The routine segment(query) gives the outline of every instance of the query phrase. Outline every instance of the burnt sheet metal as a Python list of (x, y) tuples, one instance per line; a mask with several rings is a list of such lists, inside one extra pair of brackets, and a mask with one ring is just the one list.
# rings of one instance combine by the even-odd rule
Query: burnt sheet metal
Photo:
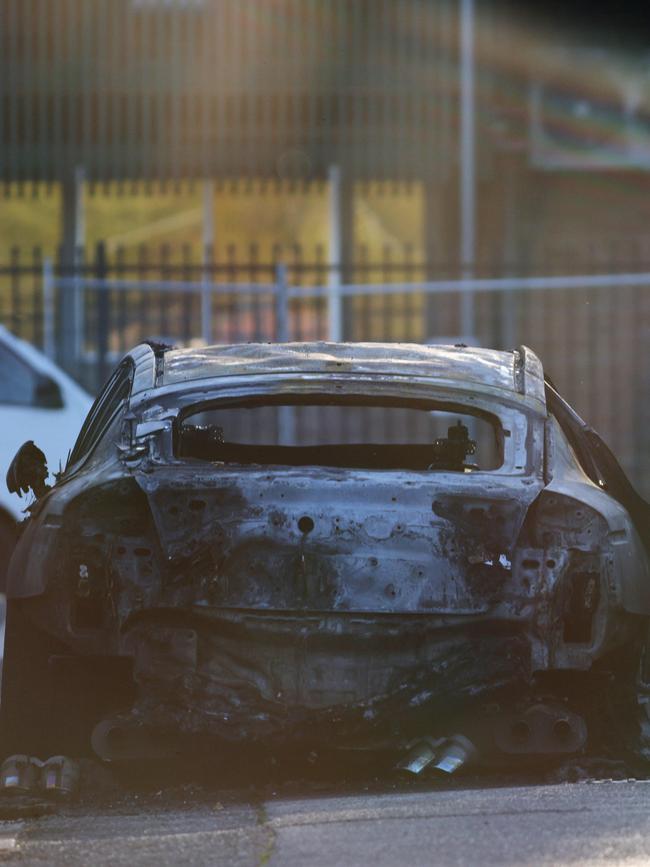
[(341, 746), (369, 736), (386, 747), (439, 725), (444, 730), (447, 721), (483, 700), (505, 693), (519, 694), (530, 680), (530, 662), (525, 638), (497, 630), (474, 630), (440, 623), (436, 631), (429, 622), (407, 617), (394, 624), (389, 618), (283, 616), (265, 617), (244, 614), (210, 618), (198, 611), (190, 629), (189, 620), (178, 626), (142, 621), (129, 632), (128, 644), (135, 656), (135, 676), (140, 692), (134, 713), (162, 729), (175, 729), (185, 734), (212, 734), (229, 741), (284, 742), (324, 735)]
[(495, 480), (478, 492), (470, 476), (434, 479), (428, 473), (351, 472), (312, 468), (275, 472), (255, 467), (221, 467), (199, 480), (191, 468), (180, 468), (168, 484), (155, 472), (136, 476), (147, 496), (169, 576), (164, 588), (167, 604), (178, 604), (190, 588), (192, 603), (222, 607), (298, 610), (458, 613), (471, 614), (485, 612), (498, 596), (510, 572), (509, 552), (514, 548), (528, 508), (542, 487)]
[(293, 344), (278, 346), (252, 344), (245, 347), (211, 347), (204, 351), (185, 350), (165, 353), (153, 388), (145, 388), (136, 368), (137, 391), (132, 392), (130, 408), (141, 421), (174, 416), (186, 406), (209, 399), (240, 395), (291, 392), (308, 393), (329, 384), (332, 390), (354, 395), (355, 382), (362, 387), (356, 393), (369, 397), (384, 393), (391, 382), (401, 397), (431, 395), (436, 392), (472, 405), (482, 401), (486, 411), (507, 405), (544, 417), (546, 410), (542, 367), (535, 354), (523, 347), (513, 353), (452, 347), (426, 347), (411, 345), (361, 344), (350, 346), (330, 344)]
[[(431, 377), (421, 374), (422, 348), (400, 348), (404, 370), (419, 369), (413, 376), (377, 371), (390, 368), (387, 348), (315, 349), (305, 372), (287, 372), (306, 350), (257, 348), (207, 352), (207, 379), (189, 383), (180, 372), (177, 383), (141, 390), (81, 472), (63, 480), (38, 502), (10, 568), (9, 595), (28, 599), (33, 622), (68, 646), (72, 653), (133, 658), (137, 698), (120, 723), (230, 740), (298, 738), (299, 733), (319, 733), (343, 744), (370, 736), (385, 745), (422, 737), (445, 738), (454, 730), (481, 740), (454, 723), (474, 718), (477, 706), (499, 703), (503, 725), (556, 730), (556, 742), (537, 733), (525, 750), (558, 754), (584, 749), (581, 711), (562, 701), (558, 710), (539, 709), (540, 678), (556, 699), (569, 695), (560, 676), (601, 674), (611, 684), (608, 659), (636, 659), (645, 615), (650, 614), (648, 561), (637, 533), (624, 508), (585, 476), (555, 419), (546, 419), (534, 355), (457, 351), (485, 380), (434, 379), (438, 362), (455, 371), (451, 349), (432, 353)], [(189, 407), (224, 398), (322, 392), (354, 394), (432, 396), (496, 415), (505, 431), (503, 466), (488, 472), (404, 471), (216, 464), (177, 457), (174, 444), (179, 416)], [(506, 735), (486, 720), (485, 725), (506, 753)], [(222, 362), (229, 372), (215, 375)]]
[(553, 706), (539, 702), (531, 705), (519, 713), (505, 713), (496, 717), (493, 724), (495, 745), (503, 754), (518, 755), (555, 755), (563, 753), (572, 754), (581, 752), (585, 748), (587, 737), (587, 727), (583, 718), (565, 706), (557, 704)]
[[(200, 502), (202, 489), (227, 490), (233, 518), (237, 522), (236, 502), (254, 504), (254, 508), (266, 507), (267, 516), (274, 510), (273, 503), (260, 497), (256, 489), (247, 494), (224, 466), (215, 467), (205, 462), (179, 459), (174, 454), (174, 434), (177, 414), (185, 407), (200, 401), (229, 400), (233, 395), (254, 397), (287, 389), (308, 395), (313, 392), (339, 394), (339, 389), (380, 398), (396, 394), (407, 397), (451, 400), (473, 412), (482, 410), (497, 415), (505, 432), (503, 464), (498, 470), (471, 475), (472, 483), (468, 486), (467, 477), (458, 473), (415, 473), (382, 473), (384, 492), (392, 485), (395, 494), (429, 482), (433, 491), (475, 491), (480, 487), (488, 496), (476, 506), (479, 511), (487, 509), (492, 488), (501, 510), (508, 508), (506, 499), (513, 500), (520, 521), (523, 517), (523, 507), (531, 502), (542, 483), (543, 418), (537, 413), (532, 414), (520, 396), (499, 403), (474, 391), (441, 388), (428, 379), (403, 382), (389, 375), (369, 382), (355, 377), (310, 376), (287, 380), (281, 376), (260, 382), (256, 377), (233, 378), (220, 388), (209, 385), (197, 395), (196, 388), (163, 396), (156, 393), (156, 402), (145, 402), (125, 420), (116, 443), (103, 454), (98, 454), (86, 472), (75, 475), (58, 488), (56, 497), (40, 500), (28, 530), (33, 546), (21, 546), (20, 563), (11, 564), (8, 585), (10, 594), (26, 597), (42, 593), (47, 583), (47, 564), (56, 556), (52, 547), (60, 544), (63, 523), (74, 534), (73, 522), (98, 514), (98, 521), (111, 520), (98, 502), (103, 499), (113, 509), (129, 509), (127, 498), (119, 494), (112, 503), (112, 483), (128, 485), (134, 478), (150, 499), (152, 511), (158, 526), (158, 543), (166, 547), (172, 537), (159, 519), (167, 510), (155, 505), (166, 489), (169, 497), (181, 499), (184, 491), (193, 491), (192, 501)], [(333, 479), (329, 468), (315, 468), (314, 478), (330, 479), (335, 485), (346, 480), (351, 491), (350, 509), (359, 507), (365, 519), (364, 506), (375, 495), (357, 471), (341, 472)], [(285, 480), (285, 490), (294, 489), (294, 499), (300, 500), (312, 479), (285, 467), (278, 475), (278, 481)], [(197, 512), (191, 524), (184, 527), (188, 546), (193, 544), (193, 528), (200, 516)], [(269, 483), (262, 474), (257, 482), (251, 477), (252, 488)], [(421, 504), (427, 516), (432, 514), (433, 501)], [(338, 494), (331, 484), (325, 494), (336, 501)], [(280, 490), (277, 507), (281, 513), (284, 494)], [(486, 522), (489, 514), (477, 515), (476, 520)], [(241, 517), (245, 525), (251, 517), (244, 511)], [(503, 518), (512, 532), (512, 517)], [(442, 494), (438, 503), (442, 509), (446, 508)], [(381, 505), (390, 501), (381, 493)]]
[(511, 353), (465, 346), (426, 346), (415, 344), (389, 344), (373, 343), (343, 344), (323, 343), (255, 344), (227, 346), (215, 346), (191, 350), (176, 350), (165, 353), (164, 366), (159, 385), (164, 386), (208, 378), (252, 375), (269, 377), (290, 373), (344, 373), (348, 375), (371, 374), (411, 377), (426, 377), (441, 382), (449, 381), (465, 388), (478, 387), (518, 393), (535, 399), (543, 406), (545, 402), (542, 366), (534, 353), (522, 347)]

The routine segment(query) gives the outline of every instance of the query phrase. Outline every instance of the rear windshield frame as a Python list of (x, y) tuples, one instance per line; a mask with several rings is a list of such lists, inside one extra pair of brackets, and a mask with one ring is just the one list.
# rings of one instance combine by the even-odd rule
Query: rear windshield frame
[[(509, 436), (500, 415), (468, 402), (446, 399), (432, 394), (420, 397), (391, 394), (332, 391), (315, 392), (283, 391), (277, 392), (266, 392), (241, 396), (227, 396), (201, 401), (184, 407), (177, 417), (173, 429), (173, 451), (176, 458), (184, 461), (194, 459), (204, 461), (204, 459), (180, 455), (180, 441), (182, 426), (194, 416), (214, 410), (276, 406), (344, 406), (379, 408), (413, 409), (425, 412), (440, 412), (473, 417), (488, 423), (494, 431), (498, 462), (496, 466), (480, 467), (472, 472), (494, 473), (502, 470), (506, 462), (506, 443)], [(286, 448), (304, 448), (297, 444)], [(368, 445), (381, 445), (381, 443), (368, 443)], [(408, 441), (400, 444), (409, 445)]]

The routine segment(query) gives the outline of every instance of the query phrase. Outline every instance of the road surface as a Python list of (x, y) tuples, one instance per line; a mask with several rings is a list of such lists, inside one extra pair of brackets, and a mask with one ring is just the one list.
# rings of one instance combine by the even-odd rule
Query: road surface
[(213, 797), (155, 798), (140, 803), (137, 799), (94, 809), (67, 806), (56, 814), (0, 823), (0, 862), (71, 867), (110, 865), (227, 865), (231, 867), (307, 867), (332, 867), (336, 865), (369, 865), (373, 867), (435, 865), (650, 865), (650, 780), (511, 787), (299, 797), (268, 797), (260, 801), (231, 799), (225, 803)]

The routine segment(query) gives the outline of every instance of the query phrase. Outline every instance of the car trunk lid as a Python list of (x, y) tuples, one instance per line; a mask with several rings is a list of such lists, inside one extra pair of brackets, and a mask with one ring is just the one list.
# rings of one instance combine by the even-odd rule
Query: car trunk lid
[(294, 611), (378, 612), (408, 614), (483, 614), (499, 596), (510, 574), (511, 555), (528, 508), (543, 487), (540, 479), (494, 473), (366, 471), (311, 467), (208, 466), (196, 463), (138, 473), (138, 481), (148, 497), (167, 566), (164, 593), (169, 604), (196, 604), (225, 608)]

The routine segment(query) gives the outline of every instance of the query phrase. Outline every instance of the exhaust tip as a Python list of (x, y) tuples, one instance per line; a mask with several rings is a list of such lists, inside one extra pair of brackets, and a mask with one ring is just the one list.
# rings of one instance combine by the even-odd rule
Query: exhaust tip
[(443, 741), (429, 741), (428, 739), (420, 741), (413, 746), (402, 760), (396, 765), (396, 769), (416, 776), (422, 773), (422, 771), (432, 763), (436, 757), (438, 745)]
[(456, 735), (446, 742), (437, 761), (434, 766), (436, 770), (446, 774), (451, 775), (470, 762), (475, 758), (477, 752), (475, 746), (469, 739), (462, 735)]
[(473, 743), (463, 735), (456, 735), (450, 738), (434, 740), (427, 738), (416, 743), (402, 760), (396, 765), (396, 769), (417, 776), (429, 767), (450, 776), (475, 758), (477, 752)]

